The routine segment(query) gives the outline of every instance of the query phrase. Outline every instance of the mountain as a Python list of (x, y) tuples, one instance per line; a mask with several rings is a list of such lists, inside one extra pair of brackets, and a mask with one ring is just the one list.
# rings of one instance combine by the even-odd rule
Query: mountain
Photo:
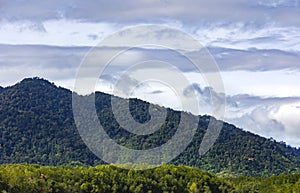
[[(13, 86), (7, 87), (0, 93), (0, 132), (2, 136), (0, 150), (0, 163), (36, 163), (44, 165), (78, 164), (87, 165), (95, 165), (105, 163), (96, 157), (83, 142), (75, 126), (72, 110), (72, 91), (57, 86), (41, 78), (28, 78)], [(235, 126), (224, 122), (222, 130), (214, 146), (203, 156), (199, 155), (198, 150), (211, 116), (199, 116), (199, 125), (193, 140), (185, 150), (171, 162), (175, 164), (181, 164), (196, 167), (224, 175), (229, 174), (244, 175), (267, 175), (299, 171), (300, 165), (300, 150), (289, 146), (282, 142), (277, 142), (271, 139), (267, 139), (235, 127)], [(111, 99), (114, 98), (121, 101), (127, 100), (99, 92), (95, 92), (95, 103), (99, 120), (110, 137), (120, 144), (135, 149), (149, 149), (165, 143), (172, 137), (176, 130), (181, 112), (167, 109), (167, 118), (162, 128), (150, 135), (135, 135), (128, 132), (121, 127), (115, 119), (111, 108)], [(141, 123), (151, 119), (148, 110), (150, 103), (136, 99), (129, 99), (131, 115)]]
[(1, 93), (4, 89), (4, 88), (0, 86), (0, 91)]

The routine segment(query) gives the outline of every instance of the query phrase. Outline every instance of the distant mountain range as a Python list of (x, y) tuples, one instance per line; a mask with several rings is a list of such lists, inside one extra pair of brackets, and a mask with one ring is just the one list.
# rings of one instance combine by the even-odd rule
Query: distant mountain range
[[(72, 112), (72, 91), (57, 86), (42, 78), (28, 78), (13, 86), (4, 88), (0, 87), (0, 163), (35, 163), (46, 165), (74, 164), (79, 165), (94, 165), (104, 163), (92, 153), (83, 142), (76, 128)], [(219, 137), (213, 147), (203, 156), (199, 155), (198, 150), (211, 116), (199, 116), (199, 125), (196, 134), (186, 150), (174, 159), (171, 163), (195, 166), (216, 173), (225, 175), (229, 174), (240, 175), (267, 175), (300, 171), (300, 150), (286, 145), (284, 142), (277, 142), (271, 139), (267, 139), (235, 127), (225, 122)], [(122, 128), (115, 119), (111, 107), (111, 95), (100, 92), (96, 92), (95, 102), (99, 120), (110, 137), (120, 144), (135, 149), (149, 149), (165, 143), (170, 139), (176, 130), (181, 112), (167, 109), (168, 115), (164, 125), (160, 130), (150, 135), (140, 136), (129, 133)], [(129, 99), (131, 114), (138, 122), (146, 122), (150, 117), (148, 111), (149, 103), (136, 99)], [(119, 98), (117, 100), (129, 100)]]

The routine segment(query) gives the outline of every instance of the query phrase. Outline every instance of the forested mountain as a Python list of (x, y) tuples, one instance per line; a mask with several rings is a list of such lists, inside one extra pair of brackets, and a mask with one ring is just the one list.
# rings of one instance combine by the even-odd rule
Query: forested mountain
[[(103, 163), (88, 149), (81, 139), (75, 126), (72, 111), (72, 95), (71, 91), (57, 86), (43, 79), (37, 78), (28, 78), (13, 86), (5, 88), (0, 94), (0, 132), (1, 136), (0, 163), (36, 163), (44, 165), (74, 164), (79, 165), (94, 165)], [(199, 155), (198, 150), (208, 124), (210, 116), (199, 116), (200, 120), (196, 134), (187, 149), (171, 162), (175, 164), (181, 164), (198, 167), (205, 170), (225, 175), (230, 174), (265, 175), (294, 172), (300, 169), (300, 150), (286, 145), (282, 142), (279, 143), (242, 130), (228, 123), (224, 123), (220, 136), (214, 146), (203, 156)], [(98, 117), (107, 132), (116, 142), (127, 147), (138, 149), (149, 149), (162, 144), (169, 140), (176, 130), (181, 112), (168, 109), (166, 122), (161, 129), (151, 135), (141, 136), (131, 134), (124, 130), (114, 118), (111, 108), (111, 96), (97, 91), (95, 100)], [(130, 99), (130, 109), (134, 118), (140, 122), (146, 122), (149, 118), (148, 110), (149, 103), (136, 99)]]
[(0, 86), (0, 92), (2, 92), (4, 88)]

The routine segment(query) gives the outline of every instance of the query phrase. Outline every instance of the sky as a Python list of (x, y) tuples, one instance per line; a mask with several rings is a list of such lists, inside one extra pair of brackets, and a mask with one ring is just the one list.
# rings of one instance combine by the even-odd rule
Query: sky
[[(132, 61), (148, 60), (150, 56), (158, 60), (167, 61), (178, 68), (196, 90), (201, 103), (199, 114), (210, 114), (209, 99), (211, 95), (225, 97), (226, 105), (224, 120), (246, 130), (266, 137), (275, 139), (296, 147), (300, 147), (300, 39), (300, 9), (299, 0), (263, 0), (256, 1), (234, 0), (213, 0), (209, 1), (199, 0), (157, 0), (129, 1), (125, 2), (120, 0), (104, 1), (89, 1), (26, 0), (14, 0), (8, 1), (0, 0), (0, 85), (5, 87), (16, 83), (27, 77), (39, 76), (66, 88), (73, 89), (76, 76), (80, 65), (91, 48), (115, 32), (134, 26), (149, 24), (157, 24), (174, 28), (190, 35), (208, 50), (218, 65), (224, 86), (223, 92), (207, 84), (199, 72), (193, 70), (169, 50), (164, 49), (142, 48), (133, 49), (120, 56), (100, 78), (97, 89), (101, 91), (111, 93), (115, 83)], [(132, 96), (177, 109), (181, 109), (180, 104), (168, 86), (155, 82), (146, 82), (133, 89)], [(113, 48), (105, 47), (102, 52), (109, 53)], [(127, 78), (134, 83), (134, 79)], [(173, 38), (171, 34), (167, 38)], [(158, 34), (157, 38), (163, 38)]]

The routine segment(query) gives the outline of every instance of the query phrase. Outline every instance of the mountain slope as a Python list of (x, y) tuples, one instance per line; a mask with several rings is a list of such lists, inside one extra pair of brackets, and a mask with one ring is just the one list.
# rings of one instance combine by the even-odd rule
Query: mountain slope
[[(85, 145), (81, 139), (75, 126), (72, 111), (72, 94), (69, 90), (58, 87), (48, 81), (37, 78), (26, 79), (15, 85), (4, 89), (0, 94), (0, 131), (2, 135), (0, 151), (0, 163), (18, 163), (23, 162), (47, 165), (68, 164), (84, 164), (93, 165), (102, 163)], [(229, 173), (255, 175), (266, 175), (292, 172), (300, 169), (300, 150), (244, 131), (232, 125), (225, 123), (218, 139), (214, 146), (202, 157), (198, 154), (198, 150), (208, 124), (210, 116), (199, 116), (200, 120), (197, 132), (188, 148), (172, 161), (172, 163), (194, 166), (217, 173)], [(177, 129), (180, 112), (167, 109), (168, 115), (165, 123), (161, 129), (151, 135), (139, 136), (131, 134), (124, 130), (114, 118), (111, 108), (111, 96), (97, 91), (95, 99), (97, 111), (100, 121), (111, 138), (120, 144), (135, 149), (149, 149), (160, 145), (168, 141)], [(150, 103), (135, 99), (130, 99), (130, 107), (133, 117), (140, 122), (146, 122), (150, 117), (147, 110)]]

